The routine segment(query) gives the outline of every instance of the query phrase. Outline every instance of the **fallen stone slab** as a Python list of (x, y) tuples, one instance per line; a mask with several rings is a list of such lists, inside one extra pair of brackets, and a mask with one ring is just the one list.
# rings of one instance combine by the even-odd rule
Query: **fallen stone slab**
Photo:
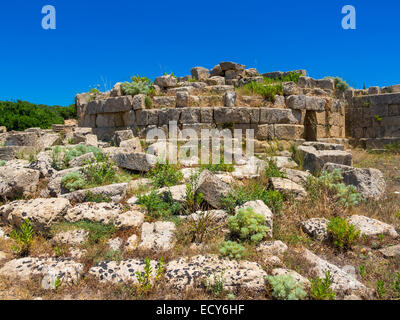
[(267, 156), (266, 161), (274, 161), (279, 169), (290, 168), (292, 169), (298, 167), (297, 163), (290, 158), (291, 157), (279, 156), (275, 156), (273, 157), (268, 157)]
[(221, 199), (228, 194), (231, 189), (231, 187), (209, 171), (205, 169), (200, 175), (198, 181), (198, 187), (196, 191), (197, 194), (202, 193), (205, 201), (214, 208), (219, 210), (221, 207)]
[(275, 241), (269, 241), (261, 242), (261, 243), (257, 245), (256, 250), (261, 253), (264, 257), (269, 256), (281, 256), (286, 252), (288, 248), (286, 244), (279, 240)]
[(166, 265), (166, 272), (165, 276), (169, 285), (176, 289), (183, 290), (189, 287), (193, 287), (196, 285), (202, 286), (202, 280), (214, 282), (214, 275), (224, 278), (224, 289), (235, 292), (239, 289), (246, 289), (252, 292), (261, 292), (265, 291), (264, 278), (267, 275), (260, 265), (254, 262), (244, 261), (237, 261), (226, 259), (213, 255), (198, 255), (190, 258), (181, 258), (177, 260), (171, 261)]
[(152, 168), (153, 168), (157, 161), (157, 157), (153, 155), (144, 153), (127, 151), (123, 150), (115, 153), (112, 157), (113, 161), (115, 162), (118, 167), (135, 171), (144, 172), (148, 172)]
[(85, 203), (82, 203), (68, 209), (64, 219), (70, 222), (77, 222), (83, 220), (102, 223), (107, 224), (116, 222), (117, 220), (123, 212), (123, 205), (116, 203), (98, 203), (89, 202)]
[(94, 188), (74, 191), (66, 194), (62, 194), (60, 197), (66, 198), (72, 202), (77, 203), (81, 203), (86, 201), (88, 195), (95, 196), (101, 196), (106, 198), (110, 198), (111, 201), (115, 202), (119, 202), (125, 195), (128, 187), (128, 183), (120, 183), (118, 184), (113, 184)]
[(309, 172), (305, 171), (296, 170), (287, 168), (283, 168), (282, 171), (282, 172), (286, 177), (288, 179), (300, 185), (304, 185), (307, 181), (308, 177), (312, 176)]
[(37, 275), (45, 277), (51, 274), (53, 279), (59, 279), (63, 283), (77, 283), (83, 274), (83, 265), (75, 262), (69, 258), (39, 258), (27, 257), (25, 258), (15, 259), (8, 262), (0, 269), (0, 275), (2, 275), (14, 279), (28, 280), (33, 276)]
[(41, 198), (30, 200), (23, 200), (15, 201), (1, 207), (0, 208), (0, 216), (2, 221), (15, 227), (20, 227), (25, 220), (29, 219), (34, 229), (41, 232), (46, 233), (50, 230), (51, 227), (62, 219), (70, 206), (68, 199), (56, 198), (51, 198), (47, 199)]
[(386, 187), (386, 183), (383, 175), (381, 171), (377, 169), (371, 168), (354, 168), (350, 166), (343, 165), (332, 163), (326, 163), (323, 168), (324, 171), (332, 172), (337, 169), (339, 170), (343, 178), (343, 182), (347, 185), (351, 185), (355, 186), (358, 192), (366, 199), (371, 198), (378, 200), (385, 194)]
[(53, 242), (74, 245), (79, 245), (87, 241), (89, 233), (86, 230), (82, 229), (75, 229), (77, 230), (73, 230), (62, 232), (57, 233), (52, 239)]
[(37, 190), (39, 182), (40, 175), (39, 171), (25, 168), (13, 168), (9, 165), (5, 165), (7, 166), (0, 167), (0, 198), (11, 200), (24, 196), (30, 196), (34, 194)]
[(391, 246), (378, 250), (387, 258), (399, 257), (400, 255), (400, 245), (393, 245), (395, 246)]
[(348, 220), (348, 222), (354, 225), (360, 231), (362, 235), (374, 237), (380, 235), (386, 235), (394, 238), (398, 238), (398, 234), (393, 226), (380, 221), (375, 219), (364, 216), (356, 215), (352, 215)]
[(293, 196), (295, 200), (300, 200), (304, 199), (307, 195), (307, 193), (304, 188), (300, 185), (288, 179), (283, 178), (279, 178), (273, 177), (274, 178), (269, 178), (269, 179), (272, 189), (280, 192), (289, 196)]

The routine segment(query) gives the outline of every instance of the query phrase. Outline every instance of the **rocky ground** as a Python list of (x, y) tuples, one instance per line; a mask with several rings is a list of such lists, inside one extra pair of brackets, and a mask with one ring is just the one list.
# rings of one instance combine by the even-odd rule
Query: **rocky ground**
[[(305, 142), (292, 145), (287, 143), (271, 142), (255, 157), (245, 158), (233, 165), (208, 165), (200, 167), (189, 161), (177, 166), (148, 164), (144, 151), (148, 146), (128, 132), (117, 132), (112, 141), (100, 142), (89, 128), (73, 128), (65, 134), (37, 130), (43, 149), (39, 154), (20, 156), (0, 163), (0, 182), (0, 299), (277, 299), (268, 276), (289, 275), (305, 292), (302, 299), (319, 299), (328, 297), (316, 294), (316, 289), (335, 292), (335, 299), (398, 299), (400, 295), (400, 242), (397, 232), (400, 228), (400, 178), (398, 174), (399, 155), (394, 153), (374, 153), (338, 144)], [(250, 240), (242, 229), (240, 236), (234, 233), (231, 219), (250, 207), (261, 217), (262, 237)], [(340, 217), (360, 233), (352, 243), (339, 248), (328, 225), (334, 217)], [(327, 172), (340, 172), (342, 179), (331, 181), (317, 177)], [(222, 250), (226, 241), (234, 241), (241, 248)], [(160, 145), (152, 145), (155, 157), (164, 153)], [(328, 273), (329, 285), (325, 288), (315, 279), (324, 279)], [(31, 131), (18, 135), (26, 140)], [(355, 190), (346, 189), (351, 184)]]

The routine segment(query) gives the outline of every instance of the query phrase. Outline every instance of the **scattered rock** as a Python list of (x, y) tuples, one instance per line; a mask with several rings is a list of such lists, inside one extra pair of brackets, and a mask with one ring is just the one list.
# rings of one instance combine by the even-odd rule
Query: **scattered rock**
[(37, 190), (40, 175), (39, 171), (25, 168), (14, 169), (9, 166), (0, 167), (0, 198), (11, 200), (24, 196), (32, 196)]
[(196, 193), (202, 193), (206, 202), (214, 208), (217, 209), (221, 208), (221, 199), (228, 194), (231, 189), (230, 186), (222, 181), (208, 170), (204, 170), (200, 175), (198, 181), (198, 188)]
[(271, 185), (273, 189), (278, 191), (284, 194), (295, 197), (294, 198), (294, 199), (299, 200), (304, 199), (307, 195), (307, 193), (303, 187), (296, 183), (288, 179), (282, 178), (278, 178), (274, 177), (269, 179)]
[(353, 215), (348, 219), (349, 223), (353, 224), (357, 229), (361, 231), (361, 234), (368, 236), (377, 236), (381, 234), (396, 238), (398, 237), (398, 234), (393, 226), (382, 222), (378, 220), (363, 216), (357, 215)]
[(117, 237), (118, 238), (110, 239), (107, 242), (107, 243), (109, 250), (113, 251), (117, 251), (120, 250), (121, 247), (123, 242), (122, 239)]
[(125, 195), (127, 190), (128, 184), (126, 183), (121, 183), (117, 184), (112, 184), (104, 186), (88, 189), (83, 190), (79, 190), (65, 194), (62, 194), (61, 197), (65, 198), (75, 203), (81, 203), (86, 201), (88, 195), (95, 196), (100, 196), (104, 198), (107, 198), (114, 202), (119, 202)]
[(379, 250), (386, 258), (399, 257), (400, 255), (400, 245), (393, 245), (395, 246), (390, 246)]
[(54, 224), (60, 221), (67, 212), (67, 211), (70, 206), (68, 199), (56, 198), (45, 199), (41, 198), (37, 198), (32, 200), (25, 200), (15, 201), (1, 207), (0, 208), (0, 215), (3, 222), (11, 225), (14, 227), (20, 227), (23, 222), (27, 219), (29, 219), (34, 229), (43, 233), (47, 233)]
[(285, 174), (286, 178), (300, 185), (304, 185), (307, 181), (308, 177), (312, 175), (309, 172), (305, 171), (296, 170), (287, 168), (283, 168), (282, 172)]
[(83, 220), (102, 223), (106, 224), (113, 223), (118, 219), (120, 215), (123, 211), (123, 206), (119, 204), (111, 203), (93, 203), (89, 202), (76, 205), (68, 210), (64, 218), (68, 221), (73, 222), (77, 222)]
[(138, 238), (136, 234), (134, 234), (128, 238), (125, 244), (126, 251), (127, 250), (135, 250), (137, 248), (138, 244), (139, 243)]
[(306, 233), (311, 237), (316, 239), (320, 241), (323, 241), (328, 239), (328, 235), (327, 226), (329, 222), (327, 219), (323, 218), (313, 218), (306, 221), (302, 222), (302, 230)]
[(256, 250), (259, 252), (264, 256), (280, 256), (284, 254), (287, 250), (288, 248), (286, 244), (281, 241), (277, 240), (278, 241), (271, 241), (261, 242), (261, 243), (257, 245)]
[(74, 230), (63, 232), (57, 233), (53, 238), (52, 240), (56, 243), (61, 243), (73, 245), (79, 245), (87, 241), (89, 233), (85, 230), (81, 229), (76, 229), (78, 230)]
[(295, 168), (298, 166), (296, 162), (291, 159), (290, 157), (280, 156), (276, 156), (272, 157), (268, 157), (267, 156), (266, 161), (271, 161), (269, 160), (275, 161), (277, 166), (279, 169), (290, 168)]

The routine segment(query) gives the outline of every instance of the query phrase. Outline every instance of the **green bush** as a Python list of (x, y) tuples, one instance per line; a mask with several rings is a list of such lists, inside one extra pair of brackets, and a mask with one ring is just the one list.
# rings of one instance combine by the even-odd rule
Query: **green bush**
[(249, 201), (257, 200), (261, 200), (276, 214), (280, 213), (282, 208), (284, 199), (282, 194), (278, 191), (272, 190), (268, 190), (258, 183), (255, 182), (251, 184), (246, 186), (237, 186), (233, 188), (233, 190), (228, 193), (228, 195), (222, 198), (221, 202), (224, 208), (228, 213), (233, 214), (237, 206), (240, 206)]
[(82, 175), (79, 171), (75, 171), (65, 175), (61, 180), (61, 185), (68, 190), (72, 192), (73, 191), (79, 190), (84, 188), (86, 184), (86, 183), (83, 176)]
[(272, 159), (271, 159), (267, 161), (266, 170), (265, 168), (265, 173), (267, 177), (275, 177), (284, 178), (286, 177), (280, 170), (277, 165), (276, 161)]
[(183, 179), (183, 175), (177, 166), (171, 165), (169, 164), (168, 159), (165, 164), (157, 162), (155, 167), (146, 175), (153, 180), (152, 185), (156, 188), (168, 187), (176, 185), (180, 183)]
[(139, 195), (137, 203), (143, 205), (149, 215), (155, 218), (165, 218), (182, 213), (183, 209), (182, 205), (178, 202), (174, 201), (170, 192), (165, 192), (161, 194), (157, 194), (154, 190), (150, 194), (146, 195)]
[(275, 102), (275, 96), (278, 95), (283, 95), (283, 87), (282, 83), (270, 84), (262, 84), (257, 82), (251, 81), (252, 82), (246, 84), (239, 89), (243, 92), (247, 92), (253, 95), (260, 95), (266, 100), (273, 102)]
[(232, 259), (236, 259), (239, 260), (243, 258), (245, 254), (245, 247), (241, 244), (237, 242), (233, 241), (224, 241), (221, 246), (219, 250), (219, 251), (222, 256), (226, 256)]
[(223, 155), (221, 158), (220, 156), (220, 160), (219, 164), (202, 164), (200, 167), (201, 170), (208, 170), (213, 173), (222, 172), (232, 172), (234, 171), (234, 167), (233, 164), (227, 164), (226, 165), (225, 160)]
[(67, 119), (76, 118), (76, 108), (74, 104), (68, 107), (39, 105), (32, 104), (28, 102), (18, 100), (17, 102), (4, 101), (0, 101), (0, 126), (5, 126), (8, 131), (14, 130), (21, 131), (34, 127), (39, 127), (43, 129), (47, 129), (51, 128), (52, 124), (64, 124), (64, 120)]
[(339, 169), (334, 169), (333, 172), (322, 171), (320, 177), (308, 176), (306, 184), (306, 189), (308, 192), (311, 199), (315, 201), (319, 199), (322, 192), (327, 191), (329, 192), (337, 198), (338, 203), (342, 205), (347, 208), (355, 206), (362, 201), (362, 197), (360, 193), (358, 193), (355, 187), (351, 185), (348, 186), (341, 182), (343, 179)]
[(240, 209), (236, 215), (229, 217), (228, 222), (228, 227), (230, 231), (232, 237), (239, 239), (243, 241), (249, 241), (253, 243), (259, 243), (266, 237), (269, 230), (265, 223), (265, 218), (262, 214), (255, 213), (253, 208), (248, 207)]
[(86, 188), (94, 187), (104, 185), (121, 182), (120, 176), (118, 176), (114, 167), (114, 163), (107, 158), (100, 162), (87, 162), (85, 167), (82, 170), (84, 176), (86, 181)]
[(302, 284), (294, 280), (292, 276), (288, 275), (281, 275), (277, 276), (267, 276), (266, 278), (272, 288), (272, 294), (276, 299), (283, 300), (299, 300), (304, 299), (307, 295)]
[(52, 149), (51, 157), (53, 169), (54, 168), (57, 170), (63, 170), (69, 168), (69, 164), (71, 160), (75, 158), (89, 153), (93, 153), (97, 161), (104, 161), (106, 158), (101, 149), (93, 146), (88, 146), (81, 144), (71, 147), (67, 147), (57, 146)]
[(313, 299), (318, 300), (334, 300), (336, 296), (336, 294), (332, 289), (331, 287), (332, 283), (332, 279), (330, 274), (330, 270), (325, 274), (325, 278), (322, 279), (318, 277), (315, 279), (311, 279), (311, 295)]
[(11, 247), (14, 252), (18, 254), (23, 256), (28, 254), (30, 246), (33, 240), (34, 234), (34, 230), (29, 219), (26, 219), (20, 227), (20, 230), (13, 230), (10, 235), (11, 238), (15, 241), (16, 245), (12, 245)]
[(4, 160), (0, 160), (0, 167), (1, 167), (6, 165), (6, 161)]
[(132, 82), (124, 82), (121, 86), (122, 90), (125, 95), (131, 95), (133, 96), (138, 94), (142, 94), (149, 95), (151, 92), (152, 85), (151, 80), (145, 77), (141, 77), (139, 75), (131, 77)]
[(325, 79), (333, 79), (335, 82), (335, 88), (340, 91), (343, 92), (345, 92), (348, 88), (349, 90), (349, 86), (342, 78), (336, 77), (325, 77)]
[(360, 231), (355, 229), (355, 226), (349, 223), (344, 219), (338, 217), (336, 218), (331, 218), (327, 226), (327, 230), (332, 238), (333, 242), (337, 247), (346, 249), (350, 249), (353, 244), (359, 239), (360, 235)]

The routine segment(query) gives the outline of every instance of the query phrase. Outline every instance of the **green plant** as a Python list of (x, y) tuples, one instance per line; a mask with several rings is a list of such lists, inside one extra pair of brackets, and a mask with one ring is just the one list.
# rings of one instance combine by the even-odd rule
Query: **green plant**
[(363, 279), (366, 275), (366, 270), (364, 265), (360, 265), (359, 267), (360, 275)]
[(153, 180), (152, 185), (156, 188), (168, 187), (173, 186), (178, 184), (182, 181), (183, 177), (182, 173), (176, 165), (170, 165), (168, 159), (165, 164), (157, 162), (154, 168), (150, 170), (147, 176)]
[(219, 251), (222, 256), (226, 256), (230, 258), (231, 259), (235, 259), (239, 260), (243, 258), (245, 255), (245, 247), (241, 244), (237, 242), (233, 241), (224, 241), (221, 246), (219, 250)]
[(381, 116), (379, 115), (374, 115), (374, 119), (378, 122), (381, 122), (383, 120)]
[(223, 295), (225, 291), (224, 287), (226, 281), (224, 277), (224, 271), (223, 271), (219, 274), (213, 273), (213, 280), (209, 280), (207, 279), (203, 281), (203, 283), (208, 291), (215, 297), (219, 297)]
[(251, 81), (251, 82), (246, 84), (240, 88), (240, 91), (247, 93), (253, 94), (260, 95), (266, 100), (273, 102), (275, 102), (275, 96), (278, 95), (283, 95), (283, 87), (282, 82), (280, 82), (273, 84), (262, 84), (257, 82)]
[(230, 214), (234, 214), (236, 206), (240, 206), (249, 201), (257, 200), (261, 200), (276, 214), (280, 213), (282, 208), (284, 199), (282, 194), (278, 191), (274, 190), (268, 190), (263, 186), (256, 182), (254, 182), (246, 186), (235, 186), (226, 196), (222, 198), (221, 202), (224, 209)]
[(100, 162), (96, 162), (88, 161), (87, 160), (86, 165), (82, 170), (82, 172), (85, 177), (87, 187), (92, 187), (109, 184), (119, 182), (119, 180), (114, 167), (114, 163), (107, 157)]
[(63, 170), (69, 168), (69, 164), (71, 160), (75, 158), (89, 153), (93, 153), (95, 157), (97, 162), (105, 161), (106, 156), (102, 152), (99, 148), (92, 146), (88, 146), (81, 144), (71, 147), (67, 147), (57, 146), (52, 149), (51, 157), (52, 163), (52, 167), (58, 170)]
[(355, 229), (355, 226), (347, 222), (347, 220), (339, 217), (331, 218), (327, 226), (327, 230), (329, 234), (332, 238), (334, 244), (338, 247), (342, 249), (350, 249), (354, 243), (358, 240), (360, 235), (360, 231)]
[(277, 165), (277, 162), (273, 159), (271, 159), (267, 161), (266, 170), (265, 168), (265, 173), (267, 177), (274, 177), (285, 178), (286, 176), (280, 170)]
[(136, 273), (136, 277), (138, 282), (138, 289), (140, 293), (147, 293), (153, 286), (152, 281), (151, 281), (154, 276), (154, 284), (158, 281), (160, 280), (163, 275), (165, 268), (165, 264), (163, 258), (160, 259), (156, 267), (156, 271), (154, 275), (153, 274), (153, 269), (151, 265), (150, 257), (146, 257), (145, 260), (144, 271), (142, 272), (137, 271)]
[(253, 208), (248, 207), (240, 209), (236, 215), (229, 217), (228, 222), (228, 227), (233, 238), (237, 238), (243, 241), (249, 241), (253, 243), (257, 243), (262, 241), (266, 237), (269, 230), (265, 223), (265, 218), (262, 214), (255, 213)]
[(386, 290), (384, 281), (380, 279), (377, 282), (377, 294), (380, 299), (383, 299), (384, 298), (386, 294)]
[(30, 246), (33, 240), (34, 234), (34, 230), (29, 219), (26, 219), (22, 224), (20, 227), (20, 230), (15, 230), (15, 229), (11, 232), (10, 236), (16, 243), (16, 245), (12, 245), (11, 247), (14, 252), (21, 255), (26, 255), (29, 251)]
[(57, 290), (61, 285), (62, 284), (60, 278), (56, 278), (55, 282), (54, 283), (54, 289)]
[(72, 192), (78, 190), (83, 189), (86, 183), (82, 174), (78, 171), (74, 171), (67, 174), (61, 179), (61, 185), (68, 190)]
[(234, 171), (234, 167), (233, 164), (227, 164), (226, 165), (224, 156), (222, 155), (220, 158), (220, 162), (217, 164), (202, 164), (200, 167), (201, 170), (208, 170), (213, 173), (222, 172), (232, 172)]
[(334, 79), (335, 83), (335, 88), (340, 91), (343, 92), (345, 92), (348, 88), (349, 90), (349, 86), (342, 78), (336, 77), (325, 77), (325, 79)]
[(398, 272), (396, 276), (396, 278), (394, 282), (394, 286), (393, 284), (394, 289), (396, 292), (399, 298), (400, 296), (400, 272)]
[(334, 300), (336, 296), (336, 293), (331, 289), (332, 281), (330, 271), (329, 271), (325, 273), (325, 278), (322, 279), (318, 277), (315, 279), (311, 279), (311, 295), (313, 299), (318, 300)]
[(322, 193), (326, 191), (332, 195), (335, 196), (339, 204), (340, 204), (347, 208), (355, 206), (362, 201), (362, 197), (360, 193), (358, 193), (355, 187), (351, 185), (347, 186), (341, 182), (343, 178), (341, 174), (340, 169), (335, 169), (331, 172), (322, 171), (319, 177), (308, 176), (305, 186), (310, 198), (314, 201), (319, 200)]
[(190, 181), (186, 185), (186, 204), (188, 211), (193, 212), (199, 210), (204, 200), (204, 195), (201, 193), (196, 193), (196, 191), (198, 187), (198, 183), (200, 172), (196, 172), (190, 176)]
[(139, 195), (137, 203), (145, 207), (146, 210), (149, 215), (154, 218), (165, 218), (182, 213), (184, 209), (180, 203), (173, 200), (172, 196), (170, 191), (159, 194), (153, 190), (150, 194), (144, 195)]
[(133, 96), (138, 94), (142, 94), (149, 95), (151, 91), (152, 85), (152, 84), (151, 80), (145, 77), (141, 77), (139, 75), (131, 77), (132, 82), (126, 82), (122, 83), (121, 87), (124, 94), (127, 95), (131, 95)]
[(1, 167), (6, 165), (6, 161), (4, 160), (0, 160), (0, 167)]
[(283, 300), (299, 300), (304, 299), (308, 294), (305, 292), (303, 284), (294, 280), (292, 276), (288, 275), (279, 275), (277, 276), (267, 276), (266, 278), (272, 288), (272, 294), (276, 299)]
[(145, 99), (145, 104), (146, 108), (151, 108), (152, 105), (152, 101), (150, 97), (148, 96), (146, 96)]
[(111, 197), (105, 195), (99, 194), (93, 194), (91, 191), (87, 191), (85, 194), (85, 202), (92, 202), (97, 203), (110, 202), (112, 201)]

